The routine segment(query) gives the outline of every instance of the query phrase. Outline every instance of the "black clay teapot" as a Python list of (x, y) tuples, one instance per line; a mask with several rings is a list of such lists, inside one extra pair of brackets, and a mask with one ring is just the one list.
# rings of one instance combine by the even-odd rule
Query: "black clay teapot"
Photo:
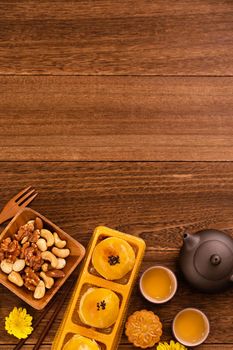
[(223, 232), (211, 229), (200, 231), (193, 235), (186, 233), (184, 235), (183, 247), (181, 248), (179, 261), (181, 269), (185, 277), (190, 284), (201, 291), (210, 292), (216, 292), (224, 289), (233, 284), (233, 239)]

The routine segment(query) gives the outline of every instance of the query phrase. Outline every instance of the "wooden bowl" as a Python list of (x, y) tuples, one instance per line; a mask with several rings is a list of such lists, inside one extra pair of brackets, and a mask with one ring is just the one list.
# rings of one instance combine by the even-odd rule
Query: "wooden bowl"
[(20, 227), (30, 220), (33, 220), (37, 217), (41, 218), (44, 224), (44, 227), (53, 232), (57, 232), (61, 239), (67, 241), (66, 247), (70, 249), (70, 255), (66, 259), (67, 263), (63, 270), (65, 274), (65, 277), (56, 279), (54, 285), (51, 289), (47, 290), (43, 298), (38, 300), (33, 298), (33, 292), (31, 292), (25, 287), (19, 287), (9, 281), (6, 274), (0, 271), (0, 283), (1, 283), (15, 294), (24, 301), (36, 309), (39, 310), (43, 309), (49, 302), (59, 289), (82, 260), (85, 254), (85, 248), (81, 244), (66, 233), (56, 225), (39, 213), (29, 208), (25, 208), (16, 215), (7, 226), (2, 233), (0, 237), (0, 243), (4, 238), (8, 237), (12, 237), (17, 232)]

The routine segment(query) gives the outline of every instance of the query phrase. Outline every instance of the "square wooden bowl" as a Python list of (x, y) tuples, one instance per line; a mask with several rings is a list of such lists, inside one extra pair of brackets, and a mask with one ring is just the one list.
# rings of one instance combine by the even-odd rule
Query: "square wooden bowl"
[(46, 228), (52, 232), (57, 232), (60, 238), (67, 241), (66, 247), (70, 249), (70, 255), (66, 259), (66, 265), (63, 270), (65, 274), (65, 277), (56, 279), (54, 285), (51, 289), (47, 290), (43, 298), (38, 300), (33, 298), (33, 292), (31, 292), (25, 287), (19, 287), (12, 283), (8, 280), (7, 275), (0, 270), (0, 283), (1, 283), (15, 294), (24, 301), (36, 309), (39, 310), (43, 309), (49, 302), (59, 289), (82, 260), (85, 254), (85, 248), (81, 244), (66, 233), (60, 228), (45, 217), (39, 213), (29, 208), (25, 208), (16, 215), (7, 226), (2, 233), (0, 237), (0, 244), (3, 239), (8, 237), (12, 237), (17, 232), (20, 227), (30, 220), (33, 220), (37, 217), (41, 218), (44, 224), (44, 228)]

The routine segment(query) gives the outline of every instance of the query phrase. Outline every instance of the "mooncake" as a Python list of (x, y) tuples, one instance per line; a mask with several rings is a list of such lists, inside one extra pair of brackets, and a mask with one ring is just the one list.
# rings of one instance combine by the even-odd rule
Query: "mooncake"
[(133, 269), (135, 262), (135, 253), (133, 249), (129, 243), (124, 240), (120, 238), (115, 237), (111, 237), (105, 239), (97, 244), (93, 252), (92, 259), (92, 263), (97, 272), (107, 280), (116, 280), (124, 277), (127, 273)]
[(132, 314), (128, 319), (126, 323), (126, 328), (125, 332), (128, 338), (129, 342), (133, 343), (134, 346), (139, 347), (144, 349), (149, 347), (153, 347), (157, 343), (158, 343), (162, 334), (162, 325), (158, 316), (151, 311), (141, 310), (142, 311), (137, 311)]

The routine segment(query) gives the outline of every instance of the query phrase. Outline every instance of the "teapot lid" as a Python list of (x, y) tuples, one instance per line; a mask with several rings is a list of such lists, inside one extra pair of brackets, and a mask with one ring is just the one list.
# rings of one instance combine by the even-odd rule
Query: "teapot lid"
[(228, 245), (221, 241), (214, 239), (216, 240), (209, 240), (204, 242), (198, 247), (194, 256), (194, 265), (198, 273), (202, 275), (205, 278), (209, 280), (220, 280), (226, 278), (232, 272), (233, 264), (233, 254), (232, 250), (228, 246)]

